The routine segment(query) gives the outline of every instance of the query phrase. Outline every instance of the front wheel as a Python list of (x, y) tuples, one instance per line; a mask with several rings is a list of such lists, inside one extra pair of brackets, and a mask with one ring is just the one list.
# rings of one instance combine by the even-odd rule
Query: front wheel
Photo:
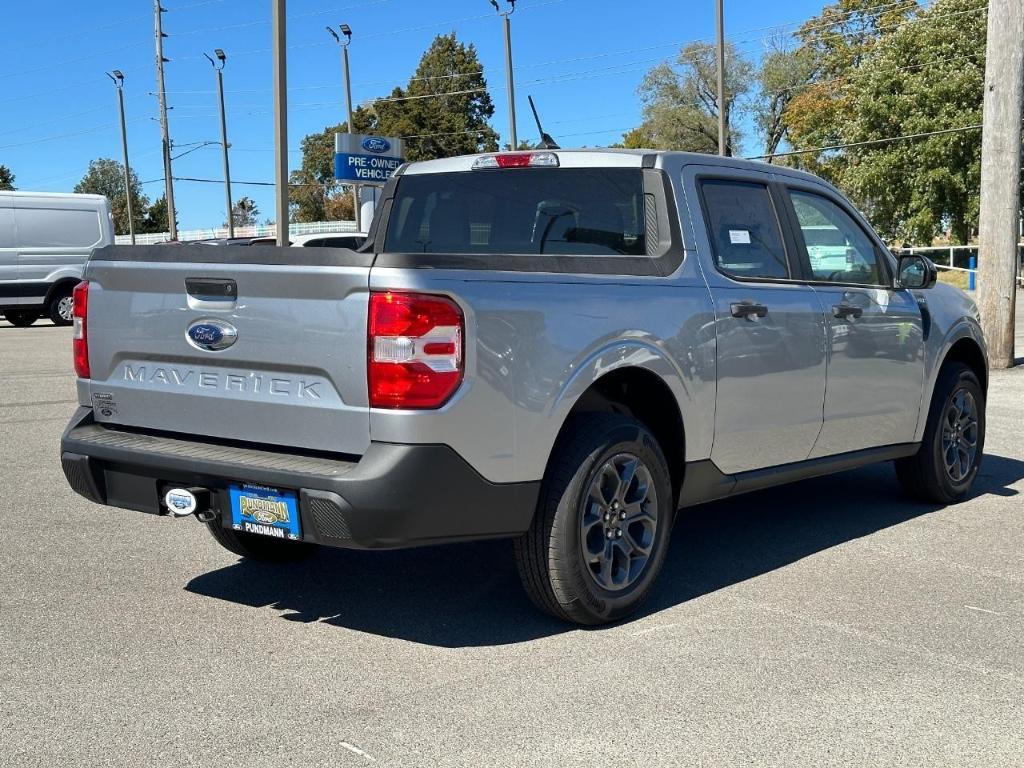
[(310, 543), (276, 539), (239, 531), (225, 527), (219, 519), (204, 524), (211, 535), (222, 547), (239, 556), (255, 560), (274, 562), (284, 562), (305, 559), (316, 551), (317, 545)]
[(5, 312), (4, 316), (7, 321), (16, 327), (22, 328), (31, 326), (39, 317), (38, 312), (30, 310), (12, 310)]
[(531, 529), (514, 543), (517, 565), (524, 588), (536, 606), (553, 616), (588, 626), (614, 621), (635, 611), (647, 596), (666, 556), (674, 515), (673, 493), (667, 463), (657, 440), (641, 422), (625, 416), (591, 412), (572, 417), (556, 445), (541, 489), (541, 495)]
[(968, 493), (977, 475), (982, 458), (985, 436), (985, 397), (978, 378), (968, 366), (954, 362), (943, 366), (938, 375), (923, 439), (917, 454), (895, 461), (898, 479), (910, 494), (921, 501), (943, 504), (955, 502)]

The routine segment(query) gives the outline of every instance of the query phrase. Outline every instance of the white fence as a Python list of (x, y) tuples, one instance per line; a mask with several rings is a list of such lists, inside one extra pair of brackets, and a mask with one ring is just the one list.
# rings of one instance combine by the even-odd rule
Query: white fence
[[(977, 270), (978, 246), (958, 246), (942, 246), (893, 248), (893, 252), (897, 254), (907, 254), (920, 253), (925, 255), (933, 261), (938, 269), (966, 273), (976, 279)], [(1018, 243), (1018, 283), (1024, 286), (1024, 275), (1021, 270), (1024, 265), (1024, 243)], [(971, 269), (970, 260), (975, 259), (975, 268)]]
[[(356, 232), (355, 221), (330, 221), (332, 222), (289, 223), (289, 233), (294, 235), (342, 232)], [(193, 241), (225, 238), (229, 235), (226, 227), (216, 228), (182, 231), (178, 232), (179, 241)], [(269, 237), (276, 236), (276, 225), (257, 225), (246, 227), (235, 227), (235, 237), (242, 238)], [(169, 233), (137, 234), (135, 239), (137, 245), (149, 245), (170, 241)], [(129, 235), (117, 235), (116, 244), (130, 244), (131, 240)]]

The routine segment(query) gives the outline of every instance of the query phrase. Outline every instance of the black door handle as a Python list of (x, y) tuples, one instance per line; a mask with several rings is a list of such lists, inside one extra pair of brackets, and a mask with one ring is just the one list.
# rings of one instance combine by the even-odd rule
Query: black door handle
[(861, 308), (845, 304), (833, 305), (833, 313), (834, 317), (844, 319), (852, 318), (856, 319), (861, 317), (863, 314), (863, 309)]
[(766, 316), (769, 308), (765, 305), (747, 301), (742, 302), (732, 303), (730, 306), (731, 315), (738, 318), (754, 316), (758, 318), (762, 318)]

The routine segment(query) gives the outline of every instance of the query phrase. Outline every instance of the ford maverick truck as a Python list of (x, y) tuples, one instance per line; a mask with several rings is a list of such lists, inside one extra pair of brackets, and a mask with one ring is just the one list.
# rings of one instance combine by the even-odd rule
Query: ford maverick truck
[(823, 180), (798, 171), (729, 158), (642, 151), (541, 150), (462, 157), (406, 165), (386, 184), (368, 240), (360, 249), (174, 246), (106, 247), (95, 251), (74, 294), (74, 355), (79, 406), (62, 438), (61, 465), (73, 490), (96, 503), (168, 517), (196, 516), (223, 547), (243, 557), (288, 562), (318, 547), (388, 548), (492, 538), (511, 538), (524, 588), (538, 608), (565, 620), (594, 625), (625, 617), (643, 601), (662, 567), (677, 510), (707, 501), (872, 463), (892, 460), (902, 485), (915, 497), (944, 505), (970, 492), (984, 447), (987, 357), (975, 305), (962, 291), (936, 281), (935, 267), (919, 254), (896, 259), (846, 198)]

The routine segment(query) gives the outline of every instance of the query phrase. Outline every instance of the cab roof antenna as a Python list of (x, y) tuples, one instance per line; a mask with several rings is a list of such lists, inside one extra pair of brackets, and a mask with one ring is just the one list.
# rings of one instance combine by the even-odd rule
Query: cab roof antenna
[(538, 148), (552, 150), (561, 148), (550, 135), (544, 132), (532, 96), (528, 96), (529, 103), (537, 126), (541, 141)]

